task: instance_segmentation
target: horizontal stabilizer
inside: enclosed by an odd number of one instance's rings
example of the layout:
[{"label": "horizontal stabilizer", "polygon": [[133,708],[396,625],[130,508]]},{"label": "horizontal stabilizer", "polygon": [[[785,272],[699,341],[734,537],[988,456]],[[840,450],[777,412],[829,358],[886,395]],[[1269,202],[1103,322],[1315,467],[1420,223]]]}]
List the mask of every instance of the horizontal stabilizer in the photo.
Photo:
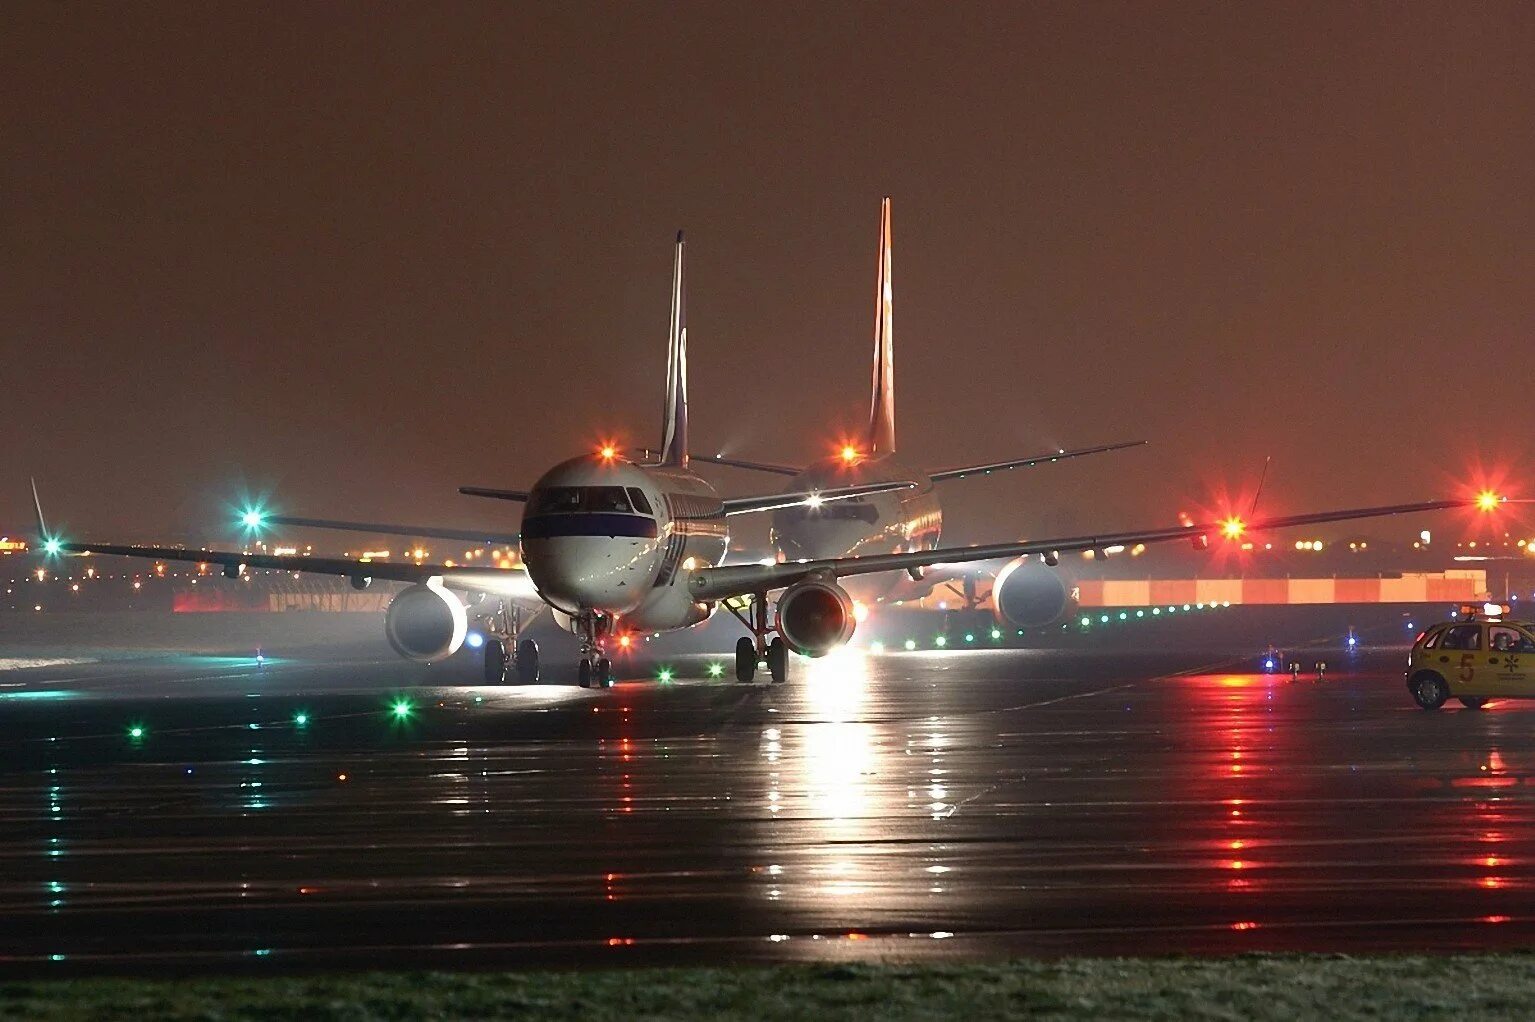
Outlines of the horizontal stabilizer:
[{"label": "horizontal stabilizer", "polygon": [[1070,450],[1063,450],[1017,459],[947,469],[930,473],[930,477],[934,482],[993,472],[1055,462],[1090,455],[1145,445],[1147,441],[1130,441]]},{"label": "horizontal stabilizer", "polygon": [[373,523],[335,520],[283,515],[265,515],[262,520],[264,524],[388,535],[459,540],[467,542],[514,545],[519,542],[519,534],[499,532],[492,530],[461,529],[389,523]]},{"label": "horizontal stabilizer", "polygon": [[530,491],[472,487],[460,487],[458,493],[465,495],[520,502],[526,502],[530,496]]}]

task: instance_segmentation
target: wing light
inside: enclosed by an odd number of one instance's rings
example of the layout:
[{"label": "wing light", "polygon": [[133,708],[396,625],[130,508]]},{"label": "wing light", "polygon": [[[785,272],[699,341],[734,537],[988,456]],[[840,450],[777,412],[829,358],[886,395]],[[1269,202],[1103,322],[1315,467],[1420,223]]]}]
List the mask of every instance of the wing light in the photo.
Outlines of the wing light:
[{"label": "wing light", "polygon": [[1233,516],[1226,519],[1221,523],[1221,529],[1224,536],[1229,539],[1238,539],[1245,533],[1246,527],[1245,522],[1238,517]]},{"label": "wing light", "polygon": [[1490,490],[1483,490],[1477,495],[1476,502],[1478,509],[1484,512],[1489,512],[1494,510],[1502,503],[1504,498],[1495,492]]}]

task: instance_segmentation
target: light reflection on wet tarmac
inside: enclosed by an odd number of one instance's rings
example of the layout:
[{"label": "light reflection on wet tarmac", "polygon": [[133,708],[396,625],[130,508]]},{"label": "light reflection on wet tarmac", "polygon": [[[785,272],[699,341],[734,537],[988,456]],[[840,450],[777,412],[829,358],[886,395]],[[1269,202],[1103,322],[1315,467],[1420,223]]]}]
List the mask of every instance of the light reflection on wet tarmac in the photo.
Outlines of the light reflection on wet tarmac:
[{"label": "light reflection on wet tarmac", "polygon": [[[1320,683],[1197,669],[1193,658],[1035,651],[876,657],[850,652],[797,667],[787,687],[704,681],[704,661],[678,661],[686,682],[627,682],[606,693],[557,686],[421,688],[414,665],[293,660],[210,672],[204,657],[61,665],[7,676],[68,697],[6,703],[10,734],[0,761],[0,961],[23,968],[52,960],[110,965],[276,963],[508,964],[1079,953],[1455,947],[1527,944],[1535,933],[1529,874],[1535,703],[1426,714],[1411,707],[1391,651]],[[214,676],[222,696],[191,698]]]}]

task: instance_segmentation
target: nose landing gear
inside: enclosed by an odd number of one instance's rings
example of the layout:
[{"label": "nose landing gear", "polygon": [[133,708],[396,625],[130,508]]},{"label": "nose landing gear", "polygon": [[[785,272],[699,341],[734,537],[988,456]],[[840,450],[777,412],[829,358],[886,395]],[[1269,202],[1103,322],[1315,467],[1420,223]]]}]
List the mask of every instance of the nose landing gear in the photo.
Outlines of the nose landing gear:
[{"label": "nose landing gear", "polygon": [[767,637],[777,630],[768,624],[766,593],[757,593],[744,598],[747,602],[745,610],[728,600],[721,602],[753,635],[743,636],[738,640],[735,653],[736,679],[744,685],[753,681],[759,663],[765,661],[774,684],[783,684],[787,679],[788,648],[781,636],[774,635],[770,642]]},{"label": "nose landing gear", "polygon": [[578,682],[582,688],[594,687],[609,688],[615,683],[611,660],[605,655],[604,642],[612,628],[612,618],[586,611],[577,618],[578,633],[581,641],[581,657],[578,667]]}]

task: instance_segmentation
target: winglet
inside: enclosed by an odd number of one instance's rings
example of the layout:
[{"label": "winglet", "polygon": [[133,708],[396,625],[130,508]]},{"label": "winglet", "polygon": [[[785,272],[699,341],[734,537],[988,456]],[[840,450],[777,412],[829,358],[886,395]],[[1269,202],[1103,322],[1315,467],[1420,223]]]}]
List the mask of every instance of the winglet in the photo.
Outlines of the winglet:
[{"label": "winglet", "polygon": [[45,542],[50,538],[46,527],[35,477],[30,479],[36,522],[37,534],[40,541]]},{"label": "winglet", "polygon": [[892,454],[895,447],[893,356],[893,300],[892,277],[891,199],[888,195],[882,202],[876,297],[871,409],[867,441],[870,453]]},{"label": "winglet", "polygon": [[684,234],[679,230],[676,241],[672,290],[665,403],[663,417],[663,432],[659,465],[686,466],[688,462],[688,445],[686,345],[687,333],[685,318],[684,261]]}]

